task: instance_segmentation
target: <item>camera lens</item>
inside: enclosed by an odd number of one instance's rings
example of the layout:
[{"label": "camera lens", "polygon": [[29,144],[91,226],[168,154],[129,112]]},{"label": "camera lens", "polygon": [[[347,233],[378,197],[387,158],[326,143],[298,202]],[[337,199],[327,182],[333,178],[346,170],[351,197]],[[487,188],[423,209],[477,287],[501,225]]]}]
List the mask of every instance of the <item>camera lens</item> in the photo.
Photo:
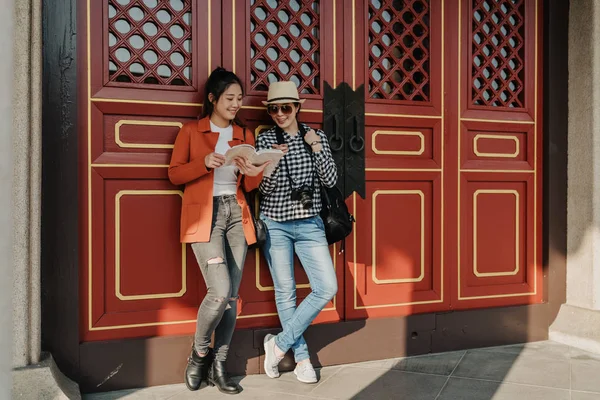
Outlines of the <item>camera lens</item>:
[{"label": "camera lens", "polygon": [[308,192],[301,192],[300,195],[300,201],[302,205],[305,209],[309,209],[313,207],[313,204],[312,193]]}]

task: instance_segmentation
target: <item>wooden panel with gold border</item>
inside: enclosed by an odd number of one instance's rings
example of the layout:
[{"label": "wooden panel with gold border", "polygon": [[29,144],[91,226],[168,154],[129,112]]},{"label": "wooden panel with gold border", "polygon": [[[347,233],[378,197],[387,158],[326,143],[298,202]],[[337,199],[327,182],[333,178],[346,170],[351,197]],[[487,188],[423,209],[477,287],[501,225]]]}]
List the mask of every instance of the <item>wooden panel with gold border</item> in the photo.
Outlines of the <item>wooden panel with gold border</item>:
[{"label": "wooden panel with gold border", "polygon": [[460,264],[458,272],[458,301],[474,301],[485,306],[498,305],[522,304],[525,298],[535,299],[540,296],[541,274],[535,264],[535,243],[534,218],[535,208],[533,202],[535,186],[532,174],[516,173],[509,176],[490,173],[463,173],[461,188],[461,205]]},{"label": "wooden panel with gold border", "polygon": [[181,191],[164,179],[107,179],[93,171],[92,190],[94,194],[92,221],[92,262],[87,301],[91,308],[91,325],[85,337],[98,340],[114,338],[136,337],[167,332],[180,334],[192,331],[198,304],[205,291],[193,254],[189,248],[179,242],[179,215],[181,204]]},{"label": "wooden panel with gold border", "polygon": [[534,125],[528,124],[520,124],[479,121],[462,121],[461,144],[461,168],[469,170],[475,169],[494,170],[505,170],[534,171],[534,138],[535,132]]},{"label": "wooden panel with gold border", "polygon": [[365,151],[365,160],[367,171],[374,169],[394,170],[399,169],[441,169],[442,155],[442,121],[438,119],[419,119],[397,118],[391,126],[373,125],[375,121],[370,120],[365,129],[366,142]]},{"label": "wooden panel with gold border", "polygon": [[444,309],[443,286],[443,276],[441,235],[441,181],[439,172],[396,172],[393,180],[379,181],[368,179],[367,184],[367,196],[365,200],[355,195],[348,203],[358,219],[351,239],[352,247],[348,250],[347,261],[351,275],[346,281],[347,296],[346,301],[348,318],[401,315]]}]

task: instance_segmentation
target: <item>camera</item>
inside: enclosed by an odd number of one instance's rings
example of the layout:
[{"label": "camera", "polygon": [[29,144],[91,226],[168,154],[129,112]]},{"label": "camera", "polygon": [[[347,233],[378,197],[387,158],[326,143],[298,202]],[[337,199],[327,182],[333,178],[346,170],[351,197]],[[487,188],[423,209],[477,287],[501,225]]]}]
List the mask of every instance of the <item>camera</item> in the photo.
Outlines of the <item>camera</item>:
[{"label": "camera", "polygon": [[304,209],[309,209],[313,207],[313,188],[306,185],[304,185],[296,189],[293,189],[291,195],[291,199],[295,201],[300,201]]}]

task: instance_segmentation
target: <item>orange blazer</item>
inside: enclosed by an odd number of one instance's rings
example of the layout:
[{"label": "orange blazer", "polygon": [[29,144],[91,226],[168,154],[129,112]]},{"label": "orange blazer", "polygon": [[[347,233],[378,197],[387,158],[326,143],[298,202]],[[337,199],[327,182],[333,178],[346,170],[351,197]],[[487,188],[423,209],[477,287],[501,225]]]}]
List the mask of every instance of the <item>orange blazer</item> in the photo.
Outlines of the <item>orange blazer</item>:
[{"label": "orange blazer", "polygon": [[[210,119],[207,117],[195,122],[186,123],[180,130],[176,139],[168,172],[169,180],[176,185],[185,185],[181,215],[180,238],[181,243],[206,242],[210,241],[212,225],[213,205],[213,188],[214,174],[212,169],[207,169],[205,165],[205,157],[214,151],[220,133],[211,132]],[[248,192],[257,188],[262,179],[262,173],[255,177],[249,177],[239,174],[237,184],[237,201],[242,210],[243,229],[247,243],[252,244],[256,242],[255,230],[251,213],[242,190],[242,186]],[[243,128],[234,124],[233,129],[233,139],[229,142],[230,146],[246,143]],[[255,142],[253,132],[246,132],[247,143],[254,146]]]}]

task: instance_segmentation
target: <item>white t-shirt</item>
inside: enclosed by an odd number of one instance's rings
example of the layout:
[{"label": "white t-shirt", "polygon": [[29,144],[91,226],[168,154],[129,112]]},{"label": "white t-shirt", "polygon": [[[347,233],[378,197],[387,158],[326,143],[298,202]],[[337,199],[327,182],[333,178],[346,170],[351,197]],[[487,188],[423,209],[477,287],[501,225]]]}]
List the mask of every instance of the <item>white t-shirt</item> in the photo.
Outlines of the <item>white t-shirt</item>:
[{"label": "white t-shirt", "polygon": [[[233,166],[223,166],[214,170],[214,175],[213,196],[233,195],[236,194],[237,182],[237,167]],[[219,132],[219,137],[215,149],[215,153],[222,154],[224,155],[227,150],[230,149],[229,141],[233,139],[233,129],[232,124],[225,128],[221,128],[215,125],[211,122],[210,124],[212,132]]]}]

